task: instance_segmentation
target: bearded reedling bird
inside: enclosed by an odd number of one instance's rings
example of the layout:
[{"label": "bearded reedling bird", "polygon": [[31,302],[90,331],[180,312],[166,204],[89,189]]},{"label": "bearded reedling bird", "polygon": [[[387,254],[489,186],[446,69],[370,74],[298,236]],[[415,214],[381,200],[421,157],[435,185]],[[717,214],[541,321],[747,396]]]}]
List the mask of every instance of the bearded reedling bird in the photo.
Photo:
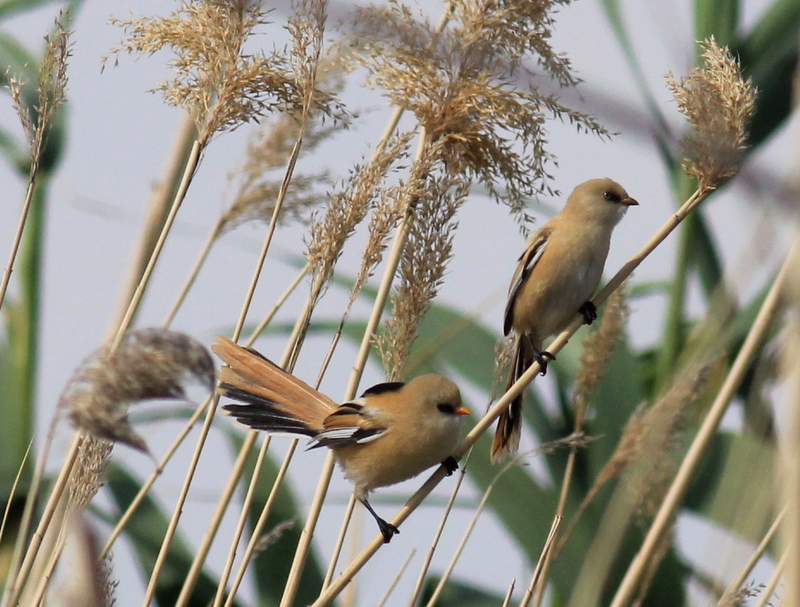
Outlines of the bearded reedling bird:
[{"label": "bearded reedling bird", "polygon": [[220,372],[218,390],[222,395],[247,403],[225,405],[223,409],[242,423],[256,430],[300,434],[313,438],[309,448],[330,447],[346,477],[355,485],[355,494],[376,520],[385,542],[389,542],[398,529],[378,516],[369,503],[368,496],[372,490],[404,481],[439,463],[445,464],[449,475],[457,469],[457,462],[451,455],[457,444],[465,416],[471,412],[462,404],[460,392],[455,384],[440,375],[422,375],[408,382],[381,383],[366,390],[358,399],[339,405],[329,398],[283,370],[253,349],[243,347],[223,337],[217,337],[218,343],[211,348],[225,363]]},{"label": "bearded reedling bird", "polygon": [[[577,186],[569,197],[563,210],[549,221],[530,238],[511,282],[504,318],[504,334],[515,333],[515,353],[506,389],[510,388],[536,360],[545,375],[548,363],[556,357],[543,349],[543,340],[564,330],[578,313],[582,314],[586,324],[591,324],[597,317],[596,309],[590,300],[599,284],[609,249],[612,232],[629,207],[638,204],[616,181],[606,178],[589,180]],[[521,431],[522,395],[520,394],[499,417],[491,451],[492,460],[496,460],[517,450]]]}]

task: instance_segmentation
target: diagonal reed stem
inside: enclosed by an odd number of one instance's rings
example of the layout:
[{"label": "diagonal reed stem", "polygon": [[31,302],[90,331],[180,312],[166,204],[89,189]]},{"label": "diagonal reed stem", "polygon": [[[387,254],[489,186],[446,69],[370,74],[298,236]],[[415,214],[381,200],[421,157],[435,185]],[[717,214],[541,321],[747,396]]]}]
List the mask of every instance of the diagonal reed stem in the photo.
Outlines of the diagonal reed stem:
[{"label": "diagonal reed stem", "polygon": [[[165,563],[169,548],[182,513],[184,504],[201,456],[217,407],[219,396],[215,395],[211,400],[180,494],[152,572],[143,603],[143,607],[148,607],[154,596],[159,575]],[[246,319],[277,225],[278,219],[298,157],[306,127],[308,115],[305,111],[303,122],[289,160],[285,174],[278,193],[273,213],[258,260],[254,269],[249,288],[245,296],[241,311],[232,337],[233,341],[238,341]]]},{"label": "diagonal reed stem", "polygon": [[789,558],[789,549],[783,555],[777,564],[772,576],[767,584],[764,588],[758,601],[754,607],[765,607],[770,604],[769,600],[773,594],[787,565]]},{"label": "diagonal reed stem", "polygon": [[32,173],[29,181],[23,206],[7,263],[0,285],[0,310],[2,307],[16,259],[21,243],[26,223],[32,203],[35,186],[35,174]]},{"label": "diagonal reed stem", "polygon": [[743,568],[739,575],[728,587],[718,603],[718,607],[724,607],[731,604],[727,599],[734,596],[743,585],[753,569],[765,552],[780,526],[787,512],[787,508],[785,508],[780,512]]},{"label": "diagonal reed stem", "polygon": [[[726,410],[758,350],[763,343],[777,315],[780,303],[780,298],[794,252],[790,252],[771,288],[727,376],[690,447],[651,525],[640,549],[627,570],[610,607],[623,607],[629,604],[637,591],[648,562],[656,549],[660,540],[670,527],[694,473],[711,443]],[[793,251],[800,247],[800,238],[793,245]]]},{"label": "diagonal reed stem", "polygon": [[553,520],[550,531],[543,547],[542,552],[536,566],[525,594],[520,602],[520,607],[527,607],[534,594],[543,594],[541,587],[547,584],[544,576],[546,563],[549,563],[550,558],[560,526],[563,520],[563,516],[557,515]]},{"label": "diagonal reed stem", "polygon": [[[593,303],[598,307],[604,303],[613,291],[619,287],[653,250],[657,248],[681,222],[690,213],[715,190],[705,187],[696,191],[656,232],[643,246],[612,278],[594,298]],[[476,424],[452,455],[457,459],[464,455],[488,429],[502,412],[535,378],[541,370],[538,363],[534,363],[485,414]],[[329,604],[383,545],[382,537],[378,536],[373,539],[350,565],[318,598],[311,607],[322,607]],[[440,466],[398,512],[390,522],[398,527],[414,511],[445,476],[446,470]],[[547,348],[553,355],[559,352],[583,323],[582,315],[577,315],[572,322]]]},{"label": "diagonal reed stem", "polygon": [[[130,520],[136,510],[149,492],[153,485],[193,427],[210,402],[210,396],[193,414],[175,439],[150,476],[145,482],[112,531],[99,557],[100,561],[104,558]],[[253,332],[252,338],[248,341],[248,345],[262,332],[298,285],[307,271],[307,267],[300,272]],[[169,317],[165,322],[165,328],[169,322]]]},{"label": "diagonal reed stem", "polygon": [[[402,254],[414,215],[410,203],[396,232],[392,248],[387,260],[384,273],[350,378],[343,402],[354,399],[368,358],[373,336],[381,319]],[[293,604],[300,580],[300,575],[305,565],[314,531],[328,488],[334,467],[334,457],[330,451],[324,462],[317,488],[298,545],[281,602],[279,607],[288,607]],[[426,137],[422,128],[417,155],[417,159],[421,157],[424,149]]]},{"label": "diagonal reed stem", "polygon": [[[419,573],[409,606],[414,607],[418,603],[431,563],[445,526],[447,522],[466,475],[467,463],[472,452],[469,452],[462,463],[458,479],[447,503],[435,536],[429,548],[428,553]],[[456,551],[449,566],[442,575],[436,589],[427,605],[434,605],[441,591],[449,578],[458,559],[479,515],[483,508],[479,506],[471,523]]]}]

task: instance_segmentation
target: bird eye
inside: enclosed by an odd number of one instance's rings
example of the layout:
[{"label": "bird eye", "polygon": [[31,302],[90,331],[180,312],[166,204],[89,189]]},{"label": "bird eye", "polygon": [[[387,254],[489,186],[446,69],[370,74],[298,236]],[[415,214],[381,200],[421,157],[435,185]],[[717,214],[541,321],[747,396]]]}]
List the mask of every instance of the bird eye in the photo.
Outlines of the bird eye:
[{"label": "bird eye", "polygon": [[604,199],[611,202],[619,203],[621,200],[621,196],[618,194],[614,192],[610,191],[605,191],[603,194]]},{"label": "bird eye", "polygon": [[446,403],[440,403],[436,405],[438,410],[443,413],[451,415],[455,414],[456,406],[452,404]]}]

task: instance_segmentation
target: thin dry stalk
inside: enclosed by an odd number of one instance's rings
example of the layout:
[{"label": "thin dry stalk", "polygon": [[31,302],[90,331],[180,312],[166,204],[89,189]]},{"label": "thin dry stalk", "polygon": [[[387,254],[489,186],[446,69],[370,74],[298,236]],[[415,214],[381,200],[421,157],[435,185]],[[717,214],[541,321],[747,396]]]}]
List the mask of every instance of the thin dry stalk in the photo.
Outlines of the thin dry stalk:
[{"label": "thin dry stalk", "polygon": [[[213,607],[221,607],[225,594],[225,590],[235,558],[239,542],[232,542],[229,551],[218,585],[217,592],[214,599]],[[251,483],[243,501],[239,519],[234,535],[236,539],[243,535],[247,520],[257,487],[256,483]],[[208,538],[209,547],[205,547],[202,551],[205,555],[210,547],[211,540],[216,534],[217,529],[226,510],[230,497],[226,495],[227,499],[220,499],[220,506],[224,503],[224,507],[219,507],[206,534]],[[262,468],[272,438],[268,434],[264,439],[256,461],[256,466]],[[229,489],[232,497],[233,491],[238,484],[240,473],[234,481],[234,474],[230,477],[227,489]],[[187,604],[191,593],[182,591],[176,606]],[[241,450],[240,455],[242,472],[247,461],[247,457],[241,457],[242,452],[249,454],[249,451]],[[194,581],[184,585],[184,589],[194,587]],[[202,566],[202,561],[197,568],[196,576],[199,576]],[[248,433],[247,441],[254,433]]]},{"label": "thin dry stalk", "polygon": [[[62,499],[78,455],[80,443],[80,433],[76,433],[40,518],[35,531],[26,546],[24,542],[32,517],[36,491],[40,485],[46,458],[46,453],[41,456],[33,477],[32,484],[23,514],[17,541],[6,581],[2,606],[7,607],[16,604],[32,570],[40,548],[58,509],[63,504]],[[23,559],[21,552],[25,550]]]},{"label": "thin dry stalk", "polygon": [[[703,189],[695,192],[665,223],[645,244],[640,251],[625,264],[595,297],[593,301],[596,306],[602,305],[608,298],[632,273],[645,258],[666,239],[669,234],[704,200],[714,191]],[[501,413],[535,378],[541,370],[538,364],[534,364],[526,372],[486,413],[475,425],[454,453],[454,457],[460,457],[472,447],[480,436],[487,431]],[[318,598],[311,607],[321,607],[329,604],[382,546],[382,538],[376,537],[351,564]],[[402,523],[418,506],[445,476],[445,470],[440,466],[409,500],[390,522],[396,526]],[[556,355],[583,324],[583,317],[578,315],[572,322],[548,347],[548,351]]]},{"label": "thin dry stalk", "polygon": [[23,100],[23,82],[7,74],[8,88],[13,106],[21,122],[29,147],[29,179],[22,210],[0,286],[0,309],[3,303],[20,246],[32,203],[39,170],[47,139],[59,108],[66,102],[67,72],[67,62],[72,53],[72,45],[69,39],[69,33],[57,18],[53,33],[45,37],[47,47],[38,73],[37,94],[37,103],[34,107],[34,116]]},{"label": "thin dry stalk", "polygon": [[193,286],[200,271],[204,265],[213,246],[220,232],[220,227],[218,222],[212,229],[206,239],[178,295],[163,324],[164,327],[169,327],[172,323],[177,313],[184,302],[189,292]]},{"label": "thin dry stalk", "polygon": [[538,588],[542,585],[546,585],[546,581],[542,575],[544,571],[545,563],[549,560],[549,556],[554,546],[555,539],[557,536],[559,527],[564,519],[559,516],[555,516],[550,531],[543,547],[542,552],[538,561],[527,590],[520,603],[520,607],[527,607],[534,593],[544,593]]},{"label": "thin dry stalk", "polygon": [[195,411],[174,440],[147,480],[143,483],[136,495],[118,521],[108,538],[100,554],[101,559],[107,558],[113,545],[129,522],[133,515],[147,495],[157,479],[163,473],[164,469],[196,423],[206,410],[211,400],[210,395]]},{"label": "thin dry stalk", "polygon": [[[484,509],[492,492],[502,475],[524,458],[530,456],[530,451],[517,456],[505,464],[492,480],[485,490],[481,500],[476,509],[448,565],[442,575],[428,602],[427,607],[435,605],[454,569],[476,525],[478,520]],[[430,561],[430,557],[421,571],[412,599],[409,604],[411,607],[415,605],[420,594]],[[464,479],[462,473],[459,483]],[[452,496],[455,497],[455,491]]]},{"label": "thin dry stalk", "polygon": [[720,422],[739,385],[772,326],[779,311],[779,299],[784,288],[795,250],[800,246],[798,239],[775,280],[727,376],[690,447],[647,533],[642,546],[626,572],[610,607],[622,607],[628,605],[637,592],[648,563],[673,520],[695,471],[715,435]]},{"label": "thin dry stalk", "polygon": [[[199,547],[195,552],[193,560],[174,607],[180,607],[186,605],[191,599],[195,585],[202,571],[205,560],[225,513],[248,462],[248,457],[256,439],[255,433],[248,433],[230,474],[227,482],[221,493],[217,506]],[[242,510],[238,526],[244,526],[255,486],[251,485],[248,491]],[[233,555],[228,556],[231,562],[230,567],[226,562],[226,569],[220,582],[219,588],[224,592],[225,585],[232,561],[235,556],[235,544],[232,544]],[[259,458],[259,465],[264,460],[271,437],[266,436]],[[243,532],[237,527],[236,538]]]},{"label": "thin dry stalk", "polygon": [[784,507],[766,533],[754,552],[737,577],[728,587],[720,599],[717,607],[732,607],[737,604],[737,600],[741,600],[741,593],[747,591],[748,587],[744,586],[745,581],[765,552],[780,526],[787,512],[787,507]]},{"label": "thin dry stalk", "polygon": [[[575,379],[575,392],[573,398],[573,407],[575,411],[574,433],[582,432],[582,425],[590,399],[605,373],[606,366],[616,351],[630,312],[627,303],[627,291],[624,284],[611,295],[599,329],[588,337],[584,342],[580,368]],[[572,446],[565,471],[555,516],[563,519],[577,455],[577,446]],[[542,581],[537,587],[537,592],[533,599],[535,607],[541,605],[552,560],[559,553],[561,545],[559,544],[549,552],[542,571]]]},{"label": "thin dry stalk", "polygon": [[[167,162],[166,171],[154,191],[149,205],[148,214],[134,256],[134,261],[129,268],[125,286],[119,299],[120,308],[115,316],[112,327],[114,331],[119,326],[152,255],[154,247],[162,230],[179,187],[195,141],[197,137],[197,130],[194,122],[190,117],[186,117],[180,127]],[[173,311],[165,324],[165,329],[171,323]]]},{"label": "thin dry stalk", "polygon": [[501,607],[507,607],[510,605],[513,594],[516,584],[516,577],[511,582],[508,589]]},{"label": "thin dry stalk", "polygon": [[176,194],[149,260],[130,301],[118,328],[111,346],[112,351],[117,348],[125,333],[129,328],[137,311],[155,267],[180,207],[185,197],[194,175],[199,165],[202,149],[198,140],[193,145]]},{"label": "thin dry stalk", "polygon": [[416,549],[413,549],[403,563],[401,567],[384,595],[375,607],[383,607],[389,599],[413,557],[416,555]]},{"label": "thin dry stalk", "polygon": [[[563,447],[577,448],[586,445],[586,440],[580,435],[574,434],[565,438],[541,445],[535,449],[519,454],[505,464],[497,473],[487,487],[478,506],[475,511],[449,564],[443,573],[426,606],[431,607],[435,605],[452,573],[467,543],[473,532],[479,518],[485,508],[494,489],[502,476],[521,461],[532,456],[551,452]],[[426,568],[420,576],[415,594],[419,593],[427,570]],[[459,484],[454,491],[450,506],[453,502],[461,481],[465,475],[464,473],[459,480]],[[408,604],[412,607],[416,604],[416,597]]]},{"label": "thin dry stalk", "polygon": [[354,493],[352,493],[348,501],[345,513],[343,517],[338,538],[329,560],[328,567],[322,586],[323,589],[328,586],[332,579],[340,557],[350,522],[354,513],[355,505],[357,501]]},{"label": "thin dry stalk", "polygon": [[776,473],[778,495],[779,503],[789,510],[781,535],[781,545],[785,553],[787,572],[787,595],[784,603],[788,605],[795,604],[800,600],[800,580],[791,578],[800,571],[800,553],[797,548],[800,537],[800,514],[798,514],[798,496],[800,496],[800,465],[797,460],[800,452],[800,412],[797,407],[800,402],[800,372],[796,366],[797,357],[800,352],[800,339],[797,334],[800,329],[800,272],[797,267],[800,260],[800,231],[798,231],[796,245],[786,261],[790,266],[784,295],[788,319],[786,330],[787,336],[783,345],[781,355],[780,376],[787,395],[783,409],[786,415],[785,427],[781,435]]},{"label": "thin dry stalk", "polygon": [[[69,493],[66,503],[66,510],[63,516],[54,547],[49,551],[49,558],[42,572],[38,574],[39,582],[30,601],[23,597],[23,603],[33,605],[41,605],[61,557],[72,528],[79,526],[84,538],[89,533],[87,529],[76,522],[84,509],[105,483],[105,471],[113,446],[112,442],[89,435],[83,435],[78,450],[78,459],[70,482]],[[108,593],[108,583],[102,583],[93,575],[91,584],[84,584],[88,588],[93,588],[94,602],[98,606],[103,605],[101,601]],[[93,572],[97,573],[100,562],[93,547],[89,565]],[[91,540],[93,545],[96,541],[92,536]]]},{"label": "thin dry stalk", "polygon": [[231,607],[235,599],[237,593],[245,574],[247,566],[250,562],[256,553],[262,532],[273,504],[287,471],[298,442],[298,440],[293,440],[290,444],[283,462],[277,474],[266,503],[253,530],[253,533],[243,554],[241,562],[224,607]]},{"label": "thin dry stalk", "polygon": [[[788,551],[783,554],[783,555],[778,563],[772,576],[762,592],[758,603],[753,607],[767,607],[769,600],[774,592],[788,563],[789,557]],[[788,601],[781,604],[791,604]]]},{"label": "thin dry stalk", "polygon": [[13,483],[10,489],[7,499],[6,506],[3,513],[2,522],[0,522],[0,542],[2,542],[8,518],[18,486],[30,454],[33,443],[31,440],[22,459]]},{"label": "thin dry stalk", "polygon": [[[435,535],[429,547],[428,552],[418,575],[416,584],[409,603],[410,607],[416,606],[422,591],[432,560],[445,527],[463,482],[466,476],[467,465],[471,454],[470,451],[460,464],[461,470],[454,488],[447,503]],[[444,584],[443,580],[440,580],[440,586]],[[449,577],[449,572],[442,577]]]}]

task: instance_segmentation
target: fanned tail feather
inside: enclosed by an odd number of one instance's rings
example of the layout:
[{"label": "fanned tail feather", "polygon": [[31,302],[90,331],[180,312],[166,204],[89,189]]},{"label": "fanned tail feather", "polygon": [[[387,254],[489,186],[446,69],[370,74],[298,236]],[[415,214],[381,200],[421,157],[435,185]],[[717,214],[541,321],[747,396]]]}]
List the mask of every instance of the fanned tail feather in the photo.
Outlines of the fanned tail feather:
[{"label": "fanned tail feather", "polygon": [[336,408],[336,404],[327,397],[295,377],[287,373],[256,351],[239,345],[223,337],[218,337],[213,349],[225,363],[219,373],[219,393],[248,404],[227,404],[222,408],[242,423],[254,429],[307,435],[313,437],[323,429],[323,421]]}]

